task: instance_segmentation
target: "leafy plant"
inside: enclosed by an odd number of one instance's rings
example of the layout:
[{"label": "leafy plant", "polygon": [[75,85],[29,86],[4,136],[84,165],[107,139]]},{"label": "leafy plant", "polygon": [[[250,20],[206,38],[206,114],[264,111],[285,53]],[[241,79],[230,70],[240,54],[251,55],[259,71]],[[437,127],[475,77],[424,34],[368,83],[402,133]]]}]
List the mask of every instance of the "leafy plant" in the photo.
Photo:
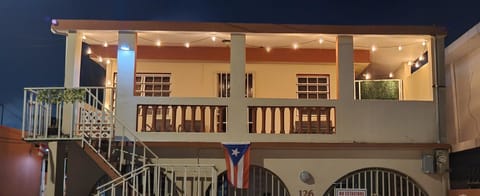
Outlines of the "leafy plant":
[{"label": "leafy plant", "polygon": [[382,81],[361,81],[360,83],[361,95],[361,99],[380,99],[393,100],[397,100],[400,98],[399,91],[399,85],[398,81],[392,80],[384,80]]},{"label": "leafy plant", "polygon": [[83,102],[85,98],[85,89],[75,89],[72,88],[68,89],[43,89],[38,91],[37,97],[37,101],[51,104],[63,102],[68,103],[73,103],[77,101]]}]

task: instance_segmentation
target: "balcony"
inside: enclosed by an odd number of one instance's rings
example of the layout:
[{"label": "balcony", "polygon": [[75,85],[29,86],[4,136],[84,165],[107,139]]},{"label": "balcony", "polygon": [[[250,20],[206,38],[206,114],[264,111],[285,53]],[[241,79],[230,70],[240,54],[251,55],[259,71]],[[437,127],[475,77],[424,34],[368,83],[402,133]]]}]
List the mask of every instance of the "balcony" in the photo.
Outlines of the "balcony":
[{"label": "balcony", "polygon": [[[227,129],[227,106],[197,105],[146,105],[142,104],[137,106],[137,128],[138,132],[174,132],[178,133],[183,132],[218,133],[225,133]],[[248,126],[249,133],[264,134],[333,134],[335,131],[335,107],[301,106],[250,106],[248,109]]]}]

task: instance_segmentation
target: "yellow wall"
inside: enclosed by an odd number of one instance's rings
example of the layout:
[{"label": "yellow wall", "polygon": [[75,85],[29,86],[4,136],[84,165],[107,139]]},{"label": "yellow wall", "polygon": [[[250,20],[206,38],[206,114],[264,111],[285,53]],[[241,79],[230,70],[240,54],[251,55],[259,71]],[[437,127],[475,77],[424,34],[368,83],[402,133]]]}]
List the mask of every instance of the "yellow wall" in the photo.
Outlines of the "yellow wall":
[{"label": "yellow wall", "polygon": [[410,74],[410,66],[406,64],[402,66],[395,72],[395,76],[402,80],[403,92],[403,100],[433,101],[432,74],[432,68],[431,63],[427,63],[415,72]]},{"label": "yellow wall", "polygon": [[[254,97],[259,98],[297,98],[296,74],[330,74],[330,98],[335,100],[337,92],[337,83],[336,64],[299,64],[247,64],[246,69],[246,73],[253,73],[254,77]],[[148,72],[172,73],[171,78],[171,88],[172,90],[171,97],[216,97],[217,79],[217,73],[222,72],[229,72],[229,64],[225,63],[202,63],[146,61],[139,60],[137,63],[137,73]]]}]

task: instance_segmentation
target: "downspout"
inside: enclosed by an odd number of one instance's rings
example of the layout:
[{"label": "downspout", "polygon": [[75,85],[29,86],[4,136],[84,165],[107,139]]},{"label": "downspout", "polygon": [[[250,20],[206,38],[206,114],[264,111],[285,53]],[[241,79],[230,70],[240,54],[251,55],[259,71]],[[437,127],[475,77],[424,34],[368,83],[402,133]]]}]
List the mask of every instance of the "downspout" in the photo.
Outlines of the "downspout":
[{"label": "downspout", "polygon": [[0,125],[3,125],[3,121],[4,111],[4,104],[0,104],[1,109],[0,116]]},{"label": "downspout", "polygon": [[445,58],[443,40],[446,35],[435,35],[433,39],[432,47],[433,53],[435,56],[434,61],[435,65],[434,76],[434,81],[433,88],[434,86],[435,107],[436,111],[435,112],[435,123],[437,128],[437,132],[438,136],[437,143],[447,143],[446,135],[445,118],[445,87],[446,89],[445,80],[445,71],[444,73],[445,68],[444,61],[445,63],[444,56]]}]

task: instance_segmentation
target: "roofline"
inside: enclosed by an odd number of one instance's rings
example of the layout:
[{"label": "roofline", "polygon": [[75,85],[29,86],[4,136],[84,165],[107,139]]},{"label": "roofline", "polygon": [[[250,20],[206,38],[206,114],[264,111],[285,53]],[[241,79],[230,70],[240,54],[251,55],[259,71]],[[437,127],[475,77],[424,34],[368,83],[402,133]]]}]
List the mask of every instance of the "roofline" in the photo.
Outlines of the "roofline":
[{"label": "roofline", "polygon": [[223,23],[201,22],[179,22],[157,21],[129,21],[107,20],[83,20],[59,19],[51,25],[52,32],[59,34],[80,30],[108,30],[131,31],[190,31],[211,32],[266,33],[310,33],[333,34],[364,34],[415,35],[420,35],[445,36],[447,32],[444,27],[432,26],[397,26],[387,25],[383,26],[371,25],[315,25],[293,24],[278,24],[244,23]]},{"label": "roofline", "polygon": [[477,49],[478,45],[476,44],[480,43],[480,22],[479,22],[462,35],[449,45],[445,48],[446,63],[449,64],[466,55],[472,51]]}]

